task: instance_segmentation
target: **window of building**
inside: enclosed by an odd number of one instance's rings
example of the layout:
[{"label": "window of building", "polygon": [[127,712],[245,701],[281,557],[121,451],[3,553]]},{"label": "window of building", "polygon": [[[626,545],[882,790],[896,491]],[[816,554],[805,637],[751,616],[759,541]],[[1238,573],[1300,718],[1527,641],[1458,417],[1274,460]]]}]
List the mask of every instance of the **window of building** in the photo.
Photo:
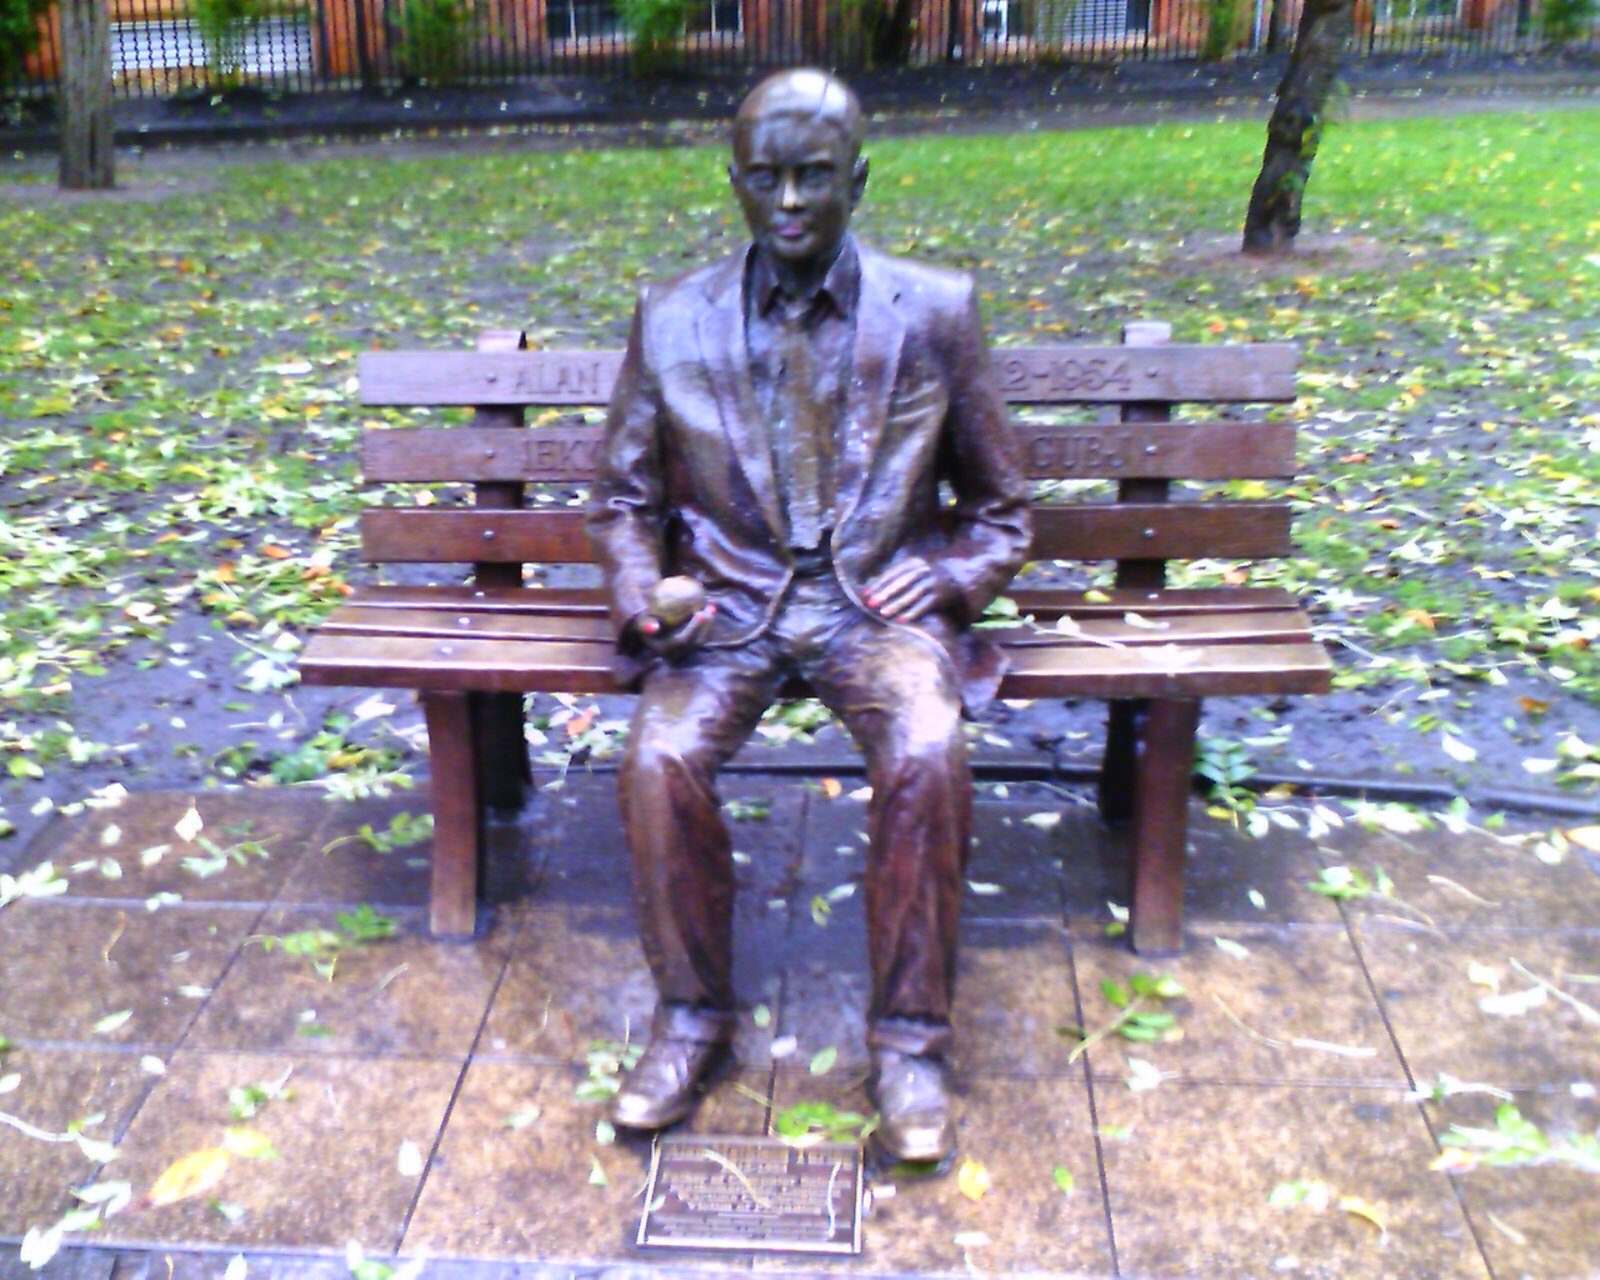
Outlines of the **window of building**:
[{"label": "window of building", "polygon": [[[546,29],[551,40],[586,39],[624,34],[618,0],[546,0]],[[728,34],[740,31],[741,0],[696,0],[688,6],[685,27],[687,32]]]}]

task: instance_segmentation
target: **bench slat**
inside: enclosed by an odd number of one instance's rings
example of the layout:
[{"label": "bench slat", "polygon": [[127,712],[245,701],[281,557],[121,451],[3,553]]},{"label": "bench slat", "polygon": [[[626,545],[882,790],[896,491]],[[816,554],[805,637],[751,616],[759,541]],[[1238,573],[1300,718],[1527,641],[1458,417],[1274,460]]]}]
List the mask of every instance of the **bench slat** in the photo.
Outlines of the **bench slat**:
[{"label": "bench slat", "polygon": [[[1040,560],[1105,559],[1270,558],[1290,554],[1290,508],[1282,502],[1209,502],[1205,503],[1092,503],[1035,507],[1032,558]],[[590,563],[593,558],[579,510],[498,510],[452,507],[370,509],[360,517],[362,553],[368,561],[379,563]]]},{"label": "bench slat", "polygon": [[[1004,697],[1200,697],[1226,695],[1325,692],[1330,687],[1331,667],[1326,651],[1318,644],[1223,644],[1113,648],[1099,646],[1018,648],[1011,650],[1012,666],[999,691]],[[310,685],[345,685],[501,692],[562,692],[585,694],[615,692],[606,645],[547,641],[442,640],[321,632],[308,645],[299,663],[303,680]]]},{"label": "bench slat", "polygon": [[[1178,345],[1133,349],[1124,346],[1024,347],[994,349],[992,356],[1003,393],[1013,403],[1121,403],[1158,401],[1184,403],[1287,402],[1295,399],[1294,372],[1299,357],[1293,343],[1223,345]],[[376,406],[600,405],[607,402],[621,362],[620,351],[553,350],[512,352],[400,351],[362,353],[358,362],[361,403]]]},{"label": "bench slat", "polygon": [[[1239,479],[1287,479],[1295,476],[1295,426],[1280,422],[1213,422],[1161,424],[1128,423],[1068,425],[1016,424],[1029,477],[1039,479],[1150,478],[1212,480]],[[364,435],[362,471],[368,483],[490,482],[589,483],[594,476],[604,428],[594,427],[541,427],[519,432],[467,427],[371,429]]]},{"label": "bench slat", "polygon": [[1093,646],[1074,648],[1025,648],[1011,650],[1012,667],[1001,686],[1002,697],[1202,697],[1276,693],[1322,693],[1331,688],[1331,663],[1322,644],[1309,644],[1158,646],[1118,649]]},{"label": "bench slat", "polygon": [[[1296,609],[1215,614],[1175,614],[1165,619],[1137,613],[1138,624],[1113,615],[1074,620],[1077,628],[1066,632],[1051,624],[987,628],[984,636],[1007,647],[1066,647],[1090,644],[1141,645],[1168,644],[1181,641],[1215,643],[1306,642],[1312,637],[1307,615]],[[603,614],[476,612],[444,605],[433,608],[371,608],[347,604],[334,611],[322,625],[323,632],[513,640],[528,639],[612,645],[613,635],[609,618]]]},{"label": "bench slat", "polygon": [[[1095,592],[1093,600],[1083,591],[1055,588],[1022,588],[1006,592],[1023,613],[1051,620],[1067,612],[1075,616],[1116,615],[1131,610],[1153,617],[1189,612],[1248,612],[1297,608],[1300,600],[1278,587],[1165,588],[1154,591],[1112,589]],[[371,609],[432,607],[463,608],[476,612],[551,613],[605,613],[604,593],[596,587],[480,588],[468,585],[373,585],[360,588],[347,604]]]}]

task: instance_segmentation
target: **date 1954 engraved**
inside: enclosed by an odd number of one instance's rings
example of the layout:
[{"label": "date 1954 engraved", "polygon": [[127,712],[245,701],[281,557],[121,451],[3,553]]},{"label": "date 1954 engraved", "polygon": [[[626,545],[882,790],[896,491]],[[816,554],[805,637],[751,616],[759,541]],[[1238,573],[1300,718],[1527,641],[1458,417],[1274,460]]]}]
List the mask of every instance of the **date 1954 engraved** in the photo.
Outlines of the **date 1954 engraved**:
[{"label": "date 1954 engraved", "polygon": [[1113,357],[1076,358],[1059,356],[1041,351],[1032,351],[1024,355],[997,358],[1004,390],[1013,395],[1038,394],[1048,396],[1088,395],[1109,391],[1129,393],[1134,389],[1133,369],[1129,359]]},{"label": "date 1954 engraved", "polygon": [[773,1139],[691,1135],[662,1138],[654,1148],[638,1238],[639,1245],[705,1249],[850,1254],[859,1253],[862,1182],[860,1148],[844,1143],[797,1148]]}]

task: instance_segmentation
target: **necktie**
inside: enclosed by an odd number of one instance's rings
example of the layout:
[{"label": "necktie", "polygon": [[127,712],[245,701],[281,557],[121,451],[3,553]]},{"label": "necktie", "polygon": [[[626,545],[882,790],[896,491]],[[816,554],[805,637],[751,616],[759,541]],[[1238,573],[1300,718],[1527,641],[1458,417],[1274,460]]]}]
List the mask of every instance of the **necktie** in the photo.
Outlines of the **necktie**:
[{"label": "necktie", "polygon": [[834,417],[825,388],[819,385],[804,310],[784,311],[780,334],[780,371],[777,401],[778,417],[778,474],[786,481],[784,494],[790,525],[790,546],[807,551],[820,546],[831,515],[831,487]]}]

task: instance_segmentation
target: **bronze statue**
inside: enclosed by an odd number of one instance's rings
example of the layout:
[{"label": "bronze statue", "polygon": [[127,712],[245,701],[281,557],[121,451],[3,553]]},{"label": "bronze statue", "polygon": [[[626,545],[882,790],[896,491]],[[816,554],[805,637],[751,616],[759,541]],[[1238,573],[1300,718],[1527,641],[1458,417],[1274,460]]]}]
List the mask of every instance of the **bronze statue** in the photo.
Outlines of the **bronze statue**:
[{"label": "bronze statue", "polygon": [[621,771],[621,797],[643,944],[660,996],[649,1043],[611,1105],[615,1124],[653,1130],[683,1119],[731,1036],[733,860],[714,785],[716,771],[749,736],[787,676],[797,673],[844,722],[865,755],[872,791],[865,893],[872,985],[868,1035],[882,1147],[895,1159],[939,1160],[955,1149],[946,1078],[958,916],[971,819],[971,783],[959,718],[990,700],[1002,675],[999,653],[967,630],[1023,563],[1030,541],[1026,486],[1004,404],[991,372],[969,277],[876,254],[847,231],[868,177],[862,110],[848,87],[818,70],[791,70],[765,80],[736,113],[729,176],[754,242],[736,255],[641,292],[613,401],[587,526],[607,583],[622,675],[642,690]]}]

